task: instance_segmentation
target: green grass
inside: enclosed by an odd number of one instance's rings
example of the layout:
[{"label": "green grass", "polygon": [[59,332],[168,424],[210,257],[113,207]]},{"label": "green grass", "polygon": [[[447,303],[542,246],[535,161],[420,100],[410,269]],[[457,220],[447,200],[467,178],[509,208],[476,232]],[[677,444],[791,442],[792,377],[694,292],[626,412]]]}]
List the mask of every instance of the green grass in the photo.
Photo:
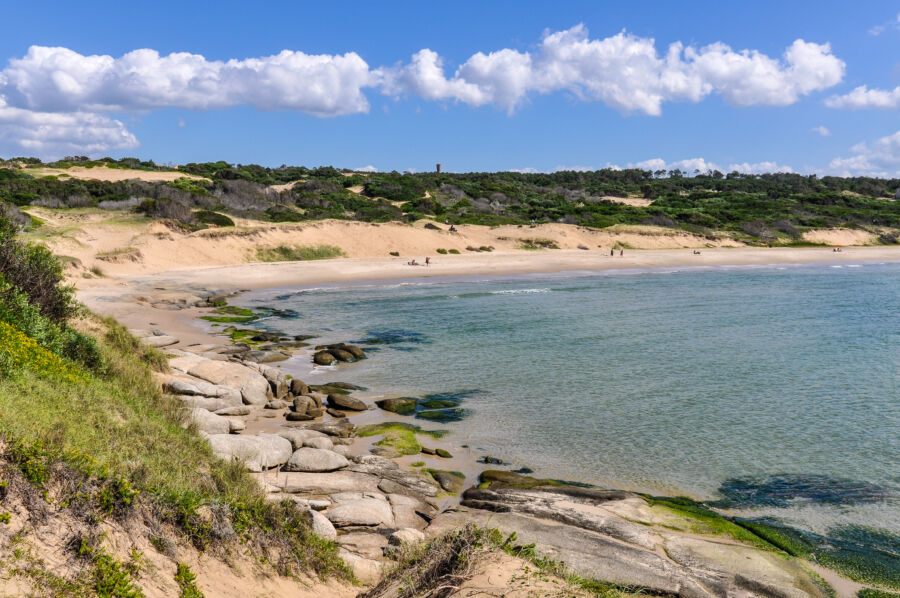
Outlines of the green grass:
[{"label": "green grass", "polygon": [[193,431],[181,427],[181,407],[177,400],[161,394],[147,363],[163,367],[166,359],[157,351],[147,351],[119,325],[111,321],[94,320],[89,323],[100,337],[100,347],[108,366],[102,376],[71,366],[78,376],[70,380],[50,378],[28,368],[19,369],[12,375],[0,378],[0,434],[7,442],[2,457],[18,466],[24,477],[37,487],[42,487],[60,462],[78,474],[94,481],[97,491],[88,499],[100,517],[114,510],[127,509],[137,501],[149,501],[155,514],[176,525],[195,546],[203,547],[216,540],[208,523],[196,513],[203,505],[224,505],[238,538],[280,547],[290,555],[278,563],[281,573],[314,572],[323,575],[351,576],[337,555],[334,545],[312,535],[302,513],[288,504],[267,504],[257,483],[238,465],[214,457],[207,442]]},{"label": "green grass", "polygon": [[252,316],[201,316],[201,319],[211,322],[218,323],[248,323],[256,320],[259,317],[254,315]]},{"label": "green grass", "polygon": [[357,431],[359,436],[364,437],[380,435],[384,438],[375,444],[394,449],[401,455],[414,455],[420,453],[422,448],[417,439],[416,435],[425,435],[435,438],[440,438],[448,433],[443,430],[425,430],[418,426],[411,424],[396,422],[386,422],[375,424],[362,425]]},{"label": "green grass", "polygon": [[304,261],[328,259],[346,256],[342,249],[336,246],[323,244],[314,246],[296,246],[280,245],[275,247],[263,248],[258,248],[256,254],[256,260],[263,262],[298,261]]}]

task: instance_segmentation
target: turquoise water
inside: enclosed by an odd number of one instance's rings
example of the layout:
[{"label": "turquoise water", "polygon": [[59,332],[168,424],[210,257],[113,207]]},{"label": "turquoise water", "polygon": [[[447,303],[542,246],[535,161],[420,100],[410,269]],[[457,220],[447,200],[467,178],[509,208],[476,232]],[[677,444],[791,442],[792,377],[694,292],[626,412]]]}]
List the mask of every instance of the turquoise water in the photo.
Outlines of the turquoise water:
[{"label": "turquoise water", "polygon": [[[260,324],[291,334],[314,334],[329,342],[380,338],[389,342],[370,345],[370,360],[315,375],[321,381],[338,379],[361,384],[387,396],[467,392],[460,405],[468,415],[460,422],[438,424],[397,416],[430,427],[450,428],[457,443],[534,470],[534,475],[706,500],[734,499],[726,505],[735,513],[779,517],[817,531],[851,522],[900,532],[900,446],[900,264],[858,264],[642,271],[330,286],[311,289],[277,289],[243,295],[236,303],[252,307],[266,306],[296,310],[297,318],[268,318]],[[743,502],[727,491],[761,487]]]}]

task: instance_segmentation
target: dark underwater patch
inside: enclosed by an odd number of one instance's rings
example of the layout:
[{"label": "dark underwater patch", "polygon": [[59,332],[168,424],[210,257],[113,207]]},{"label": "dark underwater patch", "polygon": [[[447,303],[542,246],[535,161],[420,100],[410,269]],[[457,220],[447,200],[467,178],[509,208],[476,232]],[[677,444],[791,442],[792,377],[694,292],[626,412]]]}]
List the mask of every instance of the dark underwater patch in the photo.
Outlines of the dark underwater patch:
[{"label": "dark underwater patch", "polygon": [[777,474],[765,477],[730,478],[721,484],[719,491],[723,499],[710,503],[710,506],[727,508],[768,506],[773,507],[788,507],[795,501],[800,500],[833,505],[847,505],[883,502],[897,495],[890,489],[871,483],[831,477],[824,475]]},{"label": "dark underwater patch", "polygon": [[463,408],[451,408],[447,409],[436,409],[421,411],[415,414],[415,418],[444,423],[457,422],[461,421],[470,414],[468,410]]},{"label": "dark underwater patch", "polygon": [[408,345],[428,344],[432,342],[426,335],[412,330],[400,329],[390,329],[386,330],[373,330],[367,331],[367,338],[352,341],[353,343],[363,345],[386,345],[395,350],[408,351],[416,350],[416,348]]}]

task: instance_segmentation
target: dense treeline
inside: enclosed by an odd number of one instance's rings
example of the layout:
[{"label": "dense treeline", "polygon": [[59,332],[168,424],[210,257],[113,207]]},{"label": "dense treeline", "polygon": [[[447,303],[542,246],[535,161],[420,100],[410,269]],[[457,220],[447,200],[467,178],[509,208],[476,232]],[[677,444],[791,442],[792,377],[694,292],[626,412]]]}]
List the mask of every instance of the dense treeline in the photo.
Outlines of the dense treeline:
[{"label": "dense treeline", "polygon": [[[332,218],[378,222],[430,218],[451,223],[497,224],[543,222],[562,222],[600,228],[618,224],[656,224],[704,233],[714,230],[733,230],[756,238],[795,237],[808,228],[843,226],[900,227],[900,205],[892,199],[900,187],[900,179],[822,177],[783,173],[755,175],[712,171],[689,176],[680,171],[619,170],[563,171],[552,173],[362,173],[328,167],[310,168],[283,165],[277,168],[221,162],[184,164],[178,171],[201,177],[205,180],[182,178],[173,182],[104,182],[51,176],[37,177],[28,174],[32,166],[64,168],[74,165],[160,170],[156,163],[129,158],[92,161],[80,156],[42,165],[37,159],[14,158],[5,162],[28,168],[0,168],[0,201],[21,205],[139,210],[152,216],[189,221],[201,209],[209,222],[209,212],[216,211],[274,221],[297,221]],[[648,205],[625,205],[615,198],[645,199]]]}]

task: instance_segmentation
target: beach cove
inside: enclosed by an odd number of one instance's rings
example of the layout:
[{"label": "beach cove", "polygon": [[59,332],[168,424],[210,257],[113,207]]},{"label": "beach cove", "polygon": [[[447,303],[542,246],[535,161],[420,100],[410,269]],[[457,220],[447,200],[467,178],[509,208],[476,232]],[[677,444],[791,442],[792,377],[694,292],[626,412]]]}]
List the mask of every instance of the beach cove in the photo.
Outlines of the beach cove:
[{"label": "beach cove", "polygon": [[[359,302],[361,295],[384,292],[384,283],[376,281],[360,282],[349,286],[344,283],[362,268],[358,260],[340,260],[336,261],[300,264],[255,265],[205,270],[173,272],[161,274],[153,283],[154,278],[144,278],[128,280],[127,285],[155,293],[151,297],[143,296],[143,305],[134,302],[135,295],[119,304],[108,294],[104,296],[99,288],[82,294],[90,301],[99,301],[97,309],[115,306],[118,317],[134,327],[141,327],[141,319],[152,315],[153,319],[144,320],[144,326],[154,323],[167,332],[171,329],[177,328],[194,342],[201,342],[210,338],[205,336],[211,327],[205,321],[200,328],[194,318],[200,314],[200,309],[187,305],[191,302],[182,298],[204,294],[227,292],[256,287],[258,292],[240,295],[231,300],[230,304],[249,307],[253,309],[264,306],[275,307],[278,302],[272,299],[297,292],[308,300],[310,294],[295,288],[297,276],[306,276],[306,284],[323,285],[325,287],[311,293],[328,297],[329,293],[350,294]],[[684,252],[626,252],[626,258],[606,258],[606,264],[613,264],[616,271],[612,276],[618,281],[643,274],[674,274],[694,276],[721,275],[729,271],[718,269],[717,263],[731,261],[741,262],[739,270],[765,271],[786,272],[778,268],[788,268],[792,271],[820,271],[825,268],[837,272],[841,261],[847,266],[860,266],[859,271],[878,266],[877,260],[896,259],[896,252],[881,248],[853,248],[838,255],[826,254],[822,249],[807,250],[721,250],[717,252],[703,251],[703,257],[709,262],[698,268],[695,255]],[[372,384],[367,391],[354,392],[353,396],[361,398],[368,403],[385,396],[397,396],[418,391],[419,396],[430,393],[448,392],[453,389],[430,387],[426,388],[381,384],[386,380],[383,376],[377,386],[371,383],[379,377],[374,375],[381,369],[387,369],[398,373],[396,361],[389,364],[393,367],[386,368],[388,356],[402,354],[387,348],[372,352],[369,359],[355,364],[343,365],[336,368],[318,368],[319,372],[309,375],[309,356],[300,355],[282,363],[284,371],[299,377],[309,384],[323,383],[338,380]],[[486,447],[470,445],[458,438],[459,434],[451,431],[461,426],[475,426],[485,420],[479,419],[479,414],[483,414],[484,405],[466,399],[464,408],[474,407],[474,416],[467,423],[439,425],[433,425],[429,422],[395,415],[378,410],[370,410],[350,418],[363,425],[380,421],[407,421],[426,428],[445,427],[451,429],[450,435],[439,441],[429,441],[433,448],[439,445],[445,447],[455,456],[448,463],[435,463],[435,458],[426,458],[428,467],[442,466],[465,473],[467,486],[477,482],[477,472],[489,466],[474,463],[476,459],[489,455],[504,458],[504,448],[501,443]],[[563,282],[566,287],[575,286],[593,277],[573,277],[572,273],[551,275],[551,282],[548,288],[546,275],[530,274],[505,279],[493,270],[475,277],[481,282],[473,282],[469,279],[446,279],[446,272],[442,277],[438,267],[427,268],[416,268],[416,273],[424,271],[439,280],[423,281],[422,287],[448,287],[457,288],[461,285],[506,285],[512,287],[487,290],[482,296],[517,298],[522,295],[542,295],[551,293],[550,288]],[[526,453],[508,451],[506,455],[513,454],[513,468],[525,466],[537,469],[535,476],[560,478],[598,484],[602,487],[626,488],[660,494],[689,494],[698,499],[710,499],[715,492],[714,485],[700,491],[675,484],[668,486],[649,483],[629,483],[620,476],[612,475],[602,476],[569,470],[555,476],[556,468],[552,463],[542,463],[533,456],[528,458]],[[265,318],[258,323],[272,330],[297,334],[290,326],[306,327],[303,333],[316,333],[316,343],[364,340],[359,333],[372,329],[369,323],[359,322],[357,317],[354,326],[346,327],[346,313],[343,325],[330,330],[318,330],[330,327],[320,322],[311,329],[304,322],[303,317],[280,322]],[[375,268],[384,279],[391,275],[410,277],[410,267],[403,267],[394,260],[369,260],[381,268]],[[266,269],[270,280],[289,281],[282,288],[269,290],[257,278],[260,274],[249,271],[259,267]],[[478,264],[488,256],[465,256],[457,258],[460,270],[465,262],[470,270],[478,271]],[[352,448],[359,452],[368,452],[378,438],[369,438],[354,440]],[[214,279],[222,282],[227,280],[229,284],[210,285],[204,289],[195,282],[189,286],[185,285],[176,293],[177,284],[184,284],[187,280],[204,281]],[[515,271],[516,267],[512,257],[506,264],[502,255],[490,256],[492,265],[500,264],[500,268]],[[265,417],[261,423],[249,423],[247,431],[261,431],[268,428],[274,420]],[[658,263],[661,258],[676,265],[647,269],[639,265],[648,261]],[[595,265],[591,261],[582,259],[579,264],[582,268],[567,268],[586,274]],[[415,364],[416,351],[407,353],[414,361],[404,366],[404,370],[413,372],[421,368]],[[403,457],[397,461],[405,468],[422,459],[416,457]],[[805,261],[814,263],[822,261],[823,254],[831,262],[826,265],[802,266],[795,265]],[[764,267],[762,263],[768,254],[770,261],[785,260],[786,264]],[[439,508],[451,507],[455,500],[445,496],[439,503]],[[572,260],[572,264],[578,263],[573,257],[553,255],[552,260]],[[405,280],[407,291],[418,287],[415,280]],[[155,308],[148,308],[146,299],[157,299]],[[135,291],[119,288],[119,294],[127,296]],[[821,532],[835,521],[823,521]],[[180,306],[188,309],[171,309],[181,301],[185,302]],[[617,459],[606,459],[614,469]],[[536,449],[541,441],[536,437],[532,444]],[[327,283],[340,282],[339,288],[333,288]],[[441,295],[458,294],[454,291],[441,291]],[[332,271],[330,280],[326,280],[328,270]],[[427,346],[442,346],[440,341]],[[328,323],[333,324],[340,321],[338,317]],[[890,268],[890,264],[881,264],[880,267]],[[302,314],[307,317],[317,312],[313,311],[309,314]],[[608,270],[604,279],[610,279]],[[328,307],[335,306],[332,300]],[[158,288],[148,288],[152,284]],[[331,294],[332,299],[339,295]],[[659,254],[649,256],[645,253]],[[627,266],[622,262],[631,262]],[[165,292],[158,287],[165,287]],[[863,509],[872,507],[868,504]],[[522,259],[516,256],[515,261]],[[286,274],[275,274],[280,271]],[[320,316],[327,312],[319,312]],[[430,443],[422,441],[423,445]]]}]

